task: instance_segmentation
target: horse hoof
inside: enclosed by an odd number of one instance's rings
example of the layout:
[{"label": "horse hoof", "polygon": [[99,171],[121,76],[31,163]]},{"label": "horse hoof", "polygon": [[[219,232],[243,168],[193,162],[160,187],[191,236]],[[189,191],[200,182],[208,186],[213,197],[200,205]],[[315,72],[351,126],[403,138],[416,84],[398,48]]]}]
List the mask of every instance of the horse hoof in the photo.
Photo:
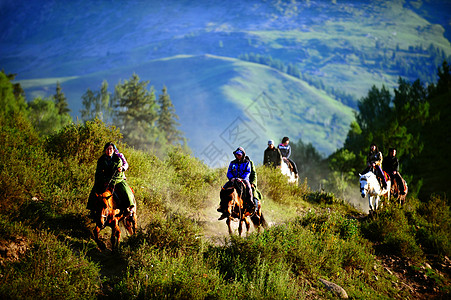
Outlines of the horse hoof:
[{"label": "horse hoof", "polygon": [[218,220],[222,220],[228,217],[228,215],[226,214],[222,214],[218,219]]}]

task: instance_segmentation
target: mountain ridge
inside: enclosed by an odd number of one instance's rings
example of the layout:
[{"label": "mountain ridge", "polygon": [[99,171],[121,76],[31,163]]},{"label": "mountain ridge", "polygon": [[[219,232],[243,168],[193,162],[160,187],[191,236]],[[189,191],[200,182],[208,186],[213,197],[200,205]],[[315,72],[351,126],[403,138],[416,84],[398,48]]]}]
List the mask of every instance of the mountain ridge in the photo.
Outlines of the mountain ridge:
[{"label": "mountain ridge", "polygon": [[[62,87],[68,98],[74,117],[78,116],[81,103],[80,96],[88,89],[99,89],[101,82],[106,79],[111,87],[121,80],[128,79],[135,70],[142,80],[150,80],[157,90],[166,85],[181,119],[181,129],[186,132],[192,148],[196,154],[205,148],[198,145],[203,136],[193,136],[189,133],[199,120],[213,119],[213,123],[204,126],[215,127],[220,119],[224,131],[231,119],[223,119],[222,108],[230,109],[229,113],[243,120],[252,120],[242,100],[249,104],[263,93],[291,105],[296,109],[285,109],[286,122],[279,120],[273,127],[286,129],[268,129],[259,134],[276,140],[285,135],[311,143],[326,155],[341,145],[346,135],[350,120],[349,116],[359,97],[363,97],[372,85],[395,87],[399,76],[412,80],[420,78],[423,82],[434,80],[438,64],[451,53],[451,45],[444,35],[446,31],[442,25],[432,23],[418,14],[422,10],[431,15],[431,7],[442,1],[434,1],[420,5],[414,1],[379,1],[361,1],[303,1],[299,2],[269,1],[226,2],[218,1],[182,1],[152,2],[130,1],[71,2],[45,1],[3,2],[0,23],[5,30],[0,35],[0,65],[6,72],[17,73],[18,82],[31,83],[23,79],[42,80],[41,87],[26,88],[27,97],[47,96],[53,93],[49,78],[78,78],[62,82]],[[354,97],[342,120],[337,121],[339,130],[332,133],[328,125],[335,113],[335,120],[340,117],[342,108],[335,107],[326,117],[312,106],[302,112],[297,110],[294,98],[303,99],[305,93],[318,102],[328,99],[332,108],[340,92],[346,92]],[[238,61],[240,56],[253,53],[269,63],[270,69],[261,69],[255,64],[250,68],[241,68]],[[211,109],[200,114],[200,110],[183,113],[191,106],[184,96],[190,85],[202,106]],[[208,105],[208,100],[216,94],[221,96],[220,110]],[[209,55],[220,57],[218,67],[201,60]],[[299,79],[314,90],[309,92],[295,84]],[[285,93],[269,91],[269,87],[292,90]],[[262,137],[254,148],[264,148],[266,138]],[[250,80],[245,74],[239,75],[237,70],[242,70],[255,77]],[[158,73],[143,69],[140,65],[156,68]],[[314,121],[308,114],[318,114],[317,119],[325,122]],[[223,65],[226,58],[231,60],[228,68]],[[122,69],[120,76],[108,76],[109,72],[117,74]],[[192,78],[193,74],[200,74],[198,79]],[[280,84],[285,79],[291,84]],[[324,129],[316,128],[322,122]],[[278,74],[273,80],[270,74]],[[199,67],[207,68],[200,72]],[[211,133],[218,136],[221,132]]]}]

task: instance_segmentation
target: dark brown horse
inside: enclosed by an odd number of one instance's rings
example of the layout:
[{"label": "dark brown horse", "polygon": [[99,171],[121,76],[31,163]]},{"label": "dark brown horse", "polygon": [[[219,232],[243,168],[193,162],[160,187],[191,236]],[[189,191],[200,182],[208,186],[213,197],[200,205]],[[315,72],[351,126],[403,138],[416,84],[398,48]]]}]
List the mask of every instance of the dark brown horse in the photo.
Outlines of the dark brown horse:
[{"label": "dark brown horse", "polygon": [[408,187],[406,182],[399,174],[399,178],[401,179],[404,186],[404,191],[401,191],[398,182],[399,181],[395,178],[393,178],[392,183],[393,181],[391,188],[391,194],[395,199],[401,206],[405,204],[406,197],[408,192]]},{"label": "dark brown horse", "polygon": [[242,223],[245,222],[247,231],[246,230],[246,235],[249,231],[250,227],[250,219],[255,227],[260,231],[260,227],[267,228],[267,224],[261,211],[261,207],[260,203],[257,212],[248,205],[245,205],[243,198],[246,193],[245,191],[246,187],[242,180],[237,179],[232,182],[227,187],[223,187],[220,193],[221,204],[220,205],[223,211],[225,211],[228,215],[226,222],[230,236],[232,232],[230,221],[238,221],[239,223],[238,231],[240,236],[242,232]]},{"label": "dark brown horse", "polygon": [[109,187],[105,192],[100,194],[96,194],[95,212],[96,216],[96,226],[93,231],[95,241],[101,250],[104,250],[106,247],[105,243],[99,239],[99,232],[107,226],[112,228],[111,240],[112,250],[115,250],[119,243],[121,235],[119,224],[122,220],[124,226],[130,234],[134,234],[136,231],[136,205],[135,210],[132,214],[119,216],[120,211],[119,206]]}]

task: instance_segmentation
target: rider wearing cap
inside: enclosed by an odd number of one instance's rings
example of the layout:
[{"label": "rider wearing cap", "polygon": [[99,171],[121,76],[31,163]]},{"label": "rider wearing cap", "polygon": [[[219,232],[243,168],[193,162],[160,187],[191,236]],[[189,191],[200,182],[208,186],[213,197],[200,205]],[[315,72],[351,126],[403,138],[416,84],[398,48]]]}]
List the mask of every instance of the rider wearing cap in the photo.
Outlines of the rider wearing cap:
[{"label": "rider wearing cap", "polygon": [[268,166],[281,168],[282,159],[282,156],[280,150],[274,146],[274,142],[273,140],[269,140],[268,142],[268,146],[264,153],[263,165]]},{"label": "rider wearing cap", "polygon": [[[244,149],[242,147],[238,147],[233,153],[235,157],[235,160],[231,161],[228,168],[227,177],[230,181],[225,185],[227,186],[231,183],[238,178],[242,180],[246,187],[246,191],[244,191],[248,194],[244,197],[244,203],[250,203],[253,207],[253,198],[251,185],[249,180],[251,172],[251,165],[250,161],[248,157],[246,157]],[[227,218],[227,212],[223,212],[221,207],[217,210],[224,213],[219,219]]]}]

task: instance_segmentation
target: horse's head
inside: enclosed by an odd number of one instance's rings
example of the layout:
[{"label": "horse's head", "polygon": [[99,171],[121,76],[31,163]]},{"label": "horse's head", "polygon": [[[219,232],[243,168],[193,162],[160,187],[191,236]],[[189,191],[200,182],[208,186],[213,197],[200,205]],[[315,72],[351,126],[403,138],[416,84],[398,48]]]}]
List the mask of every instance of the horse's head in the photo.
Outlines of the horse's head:
[{"label": "horse's head", "polygon": [[368,178],[367,174],[362,174],[364,175],[359,174],[360,176],[360,189],[361,197],[364,198],[368,192],[368,186],[369,188],[368,182]]},{"label": "horse's head", "polygon": [[99,217],[97,221],[100,222],[101,228],[105,227],[108,217],[110,213],[113,209],[111,203],[113,195],[109,189],[102,193],[96,193],[97,200],[97,206],[96,213],[97,213]]}]

